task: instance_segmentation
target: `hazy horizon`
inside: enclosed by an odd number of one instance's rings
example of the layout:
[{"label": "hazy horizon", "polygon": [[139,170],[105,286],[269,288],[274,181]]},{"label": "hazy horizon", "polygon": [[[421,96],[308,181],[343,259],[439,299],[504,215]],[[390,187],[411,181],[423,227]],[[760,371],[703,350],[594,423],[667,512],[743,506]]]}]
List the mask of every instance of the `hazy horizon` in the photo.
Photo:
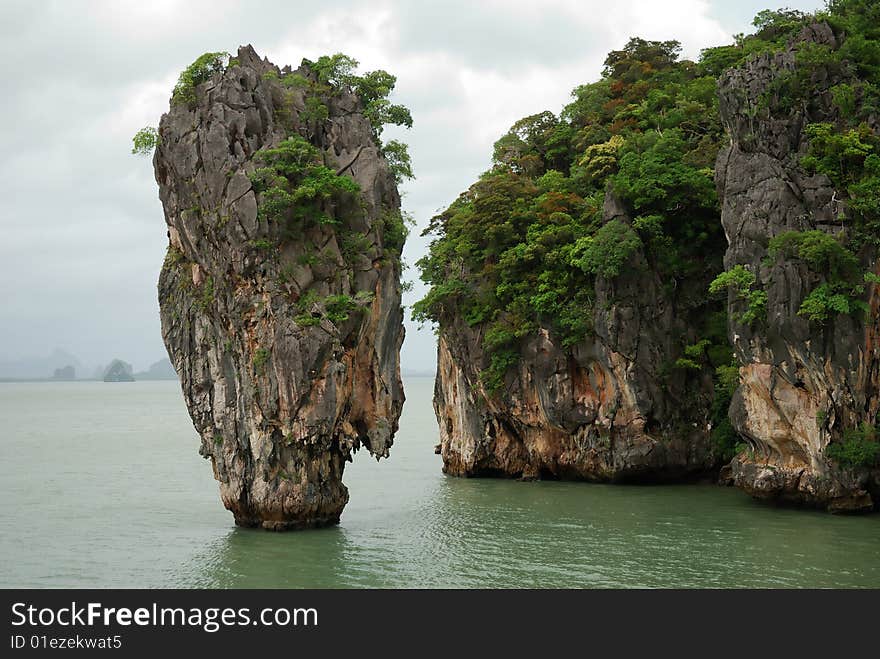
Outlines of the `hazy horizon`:
[{"label": "hazy horizon", "polygon": [[[702,48],[731,42],[733,33],[749,32],[752,16],[763,8],[777,8],[760,1],[676,0],[665,3],[625,0],[612,4],[594,1],[552,0],[545,2],[420,3],[417,7],[400,1],[303,3],[287,2],[182,2],[173,0],[127,4],[106,0],[83,3],[5,2],[0,9],[1,48],[7,72],[0,145],[7,156],[0,168],[9,193],[3,216],[4,240],[0,246],[0,273],[6,285],[0,319],[0,364],[44,359],[57,348],[72,354],[89,370],[121,357],[138,371],[167,356],[160,337],[156,283],[168,240],[150,159],[130,155],[131,136],[144,125],[157,125],[179,72],[204,51],[235,50],[242,44],[252,44],[259,54],[282,66],[341,51],[361,61],[361,70],[383,68],[399,77],[394,101],[409,106],[415,122],[412,130],[388,129],[387,135],[409,142],[416,179],[403,185],[404,207],[418,222],[403,253],[414,289],[403,297],[407,308],[425,292],[412,265],[425,253],[427,240],[419,235],[433,214],[453,201],[490,163],[492,145],[518,118],[548,109],[558,113],[575,86],[598,79],[607,52],[622,47],[630,36],[681,41],[685,58],[696,58]],[[433,371],[436,356],[433,332],[407,319],[401,369],[408,373]],[[823,1],[785,2],[792,9],[819,10]]]}]

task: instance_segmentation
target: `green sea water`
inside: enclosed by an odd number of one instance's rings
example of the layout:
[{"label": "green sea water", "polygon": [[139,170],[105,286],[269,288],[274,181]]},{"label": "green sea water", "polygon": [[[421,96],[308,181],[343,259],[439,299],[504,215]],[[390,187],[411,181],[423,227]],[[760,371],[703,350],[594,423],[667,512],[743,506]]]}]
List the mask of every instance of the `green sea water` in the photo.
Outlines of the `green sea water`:
[{"label": "green sea water", "polygon": [[5,587],[830,587],[880,587],[880,515],[849,517],[760,505],[736,490],[707,485],[629,486],[448,478],[442,474],[440,458],[433,453],[438,432],[431,407],[432,379],[411,377],[405,380],[407,400],[391,459],[377,462],[363,451],[345,471],[351,499],[337,528],[282,534],[236,528],[220,502],[209,464],[197,455],[198,442],[176,382],[0,383],[0,495],[0,586]]}]

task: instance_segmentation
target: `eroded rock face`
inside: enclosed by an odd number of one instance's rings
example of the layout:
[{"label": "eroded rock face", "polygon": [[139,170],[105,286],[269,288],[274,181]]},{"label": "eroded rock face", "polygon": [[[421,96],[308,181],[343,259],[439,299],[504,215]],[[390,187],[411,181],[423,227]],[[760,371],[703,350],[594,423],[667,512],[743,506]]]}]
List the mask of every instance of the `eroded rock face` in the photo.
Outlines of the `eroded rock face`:
[{"label": "eroded rock face", "polygon": [[[741,383],[731,405],[731,419],[737,431],[749,440],[752,450],[735,458],[730,468],[735,484],[757,497],[805,503],[836,510],[868,510],[876,503],[877,475],[864,470],[840,470],[830,463],[822,453],[834,436],[865,421],[873,422],[878,411],[880,375],[876,286],[870,288],[870,313],[862,317],[839,314],[821,326],[798,314],[801,302],[818,280],[799,260],[766,259],[769,239],[786,231],[819,230],[839,235],[847,225],[838,218],[848,211],[826,176],[808,176],[798,164],[809,148],[805,125],[835,119],[830,88],[841,81],[829,73],[815,73],[810,86],[815,91],[811,101],[788,112],[770,112],[765,95],[780,76],[796,67],[794,51],[765,55],[725,74],[719,82],[720,110],[732,142],[719,155],[715,174],[722,203],[722,222],[730,244],[724,260],[727,269],[741,264],[755,274],[768,295],[766,321],[750,324],[740,322],[745,305],[732,294],[729,301],[730,335],[740,367]],[[834,34],[826,24],[818,24],[805,29],[799,39],[837,47]],[[873,253],[861,253],[865,269],[877,269]]]},{"label": "eroded rock face", "polygon": [[[239,525],[279,530],[337,523],[349,496],[342,480],[344,464],[361,445],[378,458],[388,456],[404,399],[398,361],[403,334],[400,289],[400,245],[388,246],[385,234],[386,217],[399,211],[400,199],[391,173],[377,146],[359,99],[345,89],[323,93],[328,118],[304,119],[307,89],[279,83],[279,76],[293,73],[313,82],[316,77],[305,64],[297,72],[281,71],[247,47],[241,48],[229,67],[198,87],[195,105],[174,104],[161,121],[154,166],[170,238],[169,255],[161,271],[159,290],[163,338],[180,380],[188,409],[201,439],[201,454],[211,460],[223,502]],[[361,192],[342,199],[328,199],[321,208],[333,223],[313,223],[296,236],[281,236],[282,228],[257,211],[262,202],[249,177],[259,165],[254,155],[294,134],[304,137],[320,150],[326,166],[357,181]],[[331,300],[343,308],[330,313]]]},{"label": "eroded rock face", "polygon": [[[446,473],[464,476],[544,477],[601,481],[636,481],[669,480],[710,471],[717,462],[710,445],[709,407],[713,396],[711,378],[667,368],[680,354],[680,337],[689,335],[688,311],[678,308],[640,249],[631,256],[624,273],[613,279],[597,279],[594,319],[595,334],[590,341],[563,348],[546,329],[528,341],[521,352],[521,362],[507,374],[503,390],[489,394],[480,379],[480,371],[487,365],[479,330],[454,317],[441,318],[434,406],[440,428],[440,449]],[[625,210],[610,193],[605,197],[604,220],[631,222]]]}]

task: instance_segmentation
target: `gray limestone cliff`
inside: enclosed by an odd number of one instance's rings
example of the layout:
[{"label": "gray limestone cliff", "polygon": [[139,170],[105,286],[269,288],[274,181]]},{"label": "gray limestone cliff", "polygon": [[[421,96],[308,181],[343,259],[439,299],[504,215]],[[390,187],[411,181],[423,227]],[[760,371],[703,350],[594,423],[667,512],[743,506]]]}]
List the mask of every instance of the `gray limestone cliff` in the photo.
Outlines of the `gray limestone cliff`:
[{"label": "gray limestone cliff", "polygon": [[[730,244],[725,259],[727,270],[740,264],[756,276],[758,285],[766,292],[766,317],[754,323],[741,322],[745,302],[731,292],[729,303],[730,335],[740,367],[741,383],[734,396],[731,411],[733,425],[752,447],[733,460],[730,473],[736,485],[759,498],[810,504],[838,511],[869,510],[879,502],[878,473],[867,468],[847,469],[833,463],[825,453],[830,443],[864,422],[873,424],[880,406],[880,352],[876,286],[869,286],[863,298],[870,310],[864,314],[839,314],[820,324],[798,313],[804,297],[822,280],[797,259],[768,258],[769,240],[785,232],[817,230],[845,238],[850,225],[844,190],[836,190],[827,176],[807,174],[800,163],[808,148],[807,124],[837,119],[830,89],[841,80],[835,72],[823,69],[811,72],[809,100],[784,110],[773,92],[781,78],[798,67],[794,47],[781,52],[758,57],[739,68],[728,71],[719,81],[720,111],[731,142],[718,156],[716,179],[722,204],[722,222]],[[826,23],[806,27],[798,39],[836,49],[838,40]],[[876,255],[867,247],[857,254],[865,271],[877,271]]]},{"label": "gray limestone cliff", "polygon": [[[394,179],[357,96],[347,87],[321,84],[307,61],[296,71],[278,68],[247,47],[196,87],[189,102],[174,102],[161,120],[154,166],[171,244],[158,282],[163,338],[181,382],[187,407],[201,439],[201,454],[211,461],[222,499],[239,525],[279,530],[337,523],[349,496],[342,480],[344,465],[361,446],[378,458],[388,456],[404,399],[398,361],[403,335],[399,259],[403,241],[388,230],[399,218],[400,199]],[[309,171],[308,187],[296,187],[299,171]],[[323,194],[315,186],[332,186]]]},{"label": "gray limestone cliff", "polygon": [[[489,393],[479,374],[489,361],[482,347],[482,330],[452,316],[441,318],[434,406],[440,429],[440,449],[446,473],[463,476],[494,476],[609,481],[664,481],[702,475],[713,469],[718,461],[711,443],[710,409],[713,396],[712,377],[667,368],[681,355],[680,337],[694,334],[691,312],[663,286],[662,277],[649,265],[641,248],[630,256],[624,272],[615,278],[597,278],[593,335],[587,340],[567,348],[545,328],[523,343],[519,362],[511,368],[500,391]],[[604,221],[631,222],[627,211],[611,193],[605,196]]]}]

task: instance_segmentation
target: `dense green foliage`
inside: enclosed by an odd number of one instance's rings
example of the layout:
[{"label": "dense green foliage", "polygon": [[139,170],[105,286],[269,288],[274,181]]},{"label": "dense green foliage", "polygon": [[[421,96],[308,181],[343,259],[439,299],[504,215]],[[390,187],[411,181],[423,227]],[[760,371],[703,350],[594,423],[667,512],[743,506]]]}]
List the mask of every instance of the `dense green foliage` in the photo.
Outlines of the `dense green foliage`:
[{"label": "dense green foliage", "polygon": [[154,127],[146,126],[138,131],[132,138],[133,145],[131,153],[135,155],[151,155],[159,142],[158,130]]},{"label": "dense green foliage", "polygon": [[404,180],[414,178],[412,167],[411,159],[409,155],[407,145],[397,140],[389,140],[383,147],[383,153],[393,177],[398,184],[402,183]]},{"label": "dense green foliage", "polygon": [[260,193],[259,210],[260,216],[280,226],[282,236],[293,240],[300,235],[304,227],[316,224],[330,224],[337,221],[326,212],[325,205],[328,200],[360,191],[355,181],[325,166],[319,150],[299,135],[293,135],[274,148],[261,150],[254,158],[263,165],[253,172],[251,179],[255,192]]},{"label": "dense green foliage", "polygon": [[766,314],[767,293],[759,288],[755,288],[757,281],[756,275],[748,270],[742,265],[737,265],[729,270],[721,273],[712,281],[709,287],[709,292],[715,294],[729,290],[733,291],[737,298],[746,302],[748,308],[739,316],[739,321],[748,324],[764,318]]},{"label": "dense green foliage", "polygon": [[[501,386],[505,371],[518,360],[520,339],[545,326],[565,345],[571,345],[591,334],[596,280],[618,277],[635,265],[654,269],[684,309],[721,310],[721,305],[690,285],[717,271],[725,244],[720,228],[712,168],[722,135],[716,104],[715,80],[701,64],[678,60],[679,44],[632,39],[624,49],[609,54],[601,81],[575,88],[572,102],[557,116],[548,111],[519,120],[494,146],[494,167],[431,223],[429,231],[436,235],[428,255],[419,262],[423,279],[431,288],[413,309],[417,320],[441,322],[458,315],[471,326],[484,325],[483,343],[489,362],[483,376],[490,390]],[[632,224],[616,218],[603,224],[603,207],[608,190],[632,212]]]},{"label": "dense green foliage", "polygon": [[[683,373],[714,371],[715,394],[711,410],[712,439],[718,455],[727,460],[744,448],[727,415],[739,378],[725,334],[726,318],[719,295],[726,292],[740,304],[739,323],[763,323],[769,298],[756,268],[737,265],[715,277],[726,242],[721,234],[712,168],[722,139],[715,98],[716,79],[726,70],[755,57],[792,48],[797,66],[777,72],[776,80],[749,112],[783,118],[798,110],[807,118],[808,149],[799,162],[805,173],[826,175],[834,185],[840,231],[789,231],[770,239],[765,267],[782,260],[799,260],[811,276],[798,313],[820,324],[839,314],[864,313],[867,287],[880,282],[866,267],[880,245],[880,44],[880,4],[871,0],[830,0],[826,11],[810,14],[789,10],[759,12],[754,35],[738,35],[733,45],[703,50],[699,63],[678,61],[678,43],[634,40],[608,56],[601,80],[575,89],[573,102],[557,116],[547,111],[521,119],[494,146],[493,167],[431,223],[427,232],[434,235],[429,254],[418,263],[429,292],[414,306],[414,318],[448,327],[461,322],[480,330],[485,357],[482,378],[490,393],[503,387],[506,372],[519,362],[522,339],[545,327],[566,346],[590,336],[597,286],[614,279],[646,267],[660,276],[680,313],[687,313],[698,335],[683,337],[680,356],[671,366]],[[880,442],[874,426],[863,426],[828,446],[825,454],[843,467],[867,467],[880,461]],[[805,27],[817,21],[825,21],[835,33],[837,47],[795,41]],[[633,220],[603,216],[603,203],[610,192]],[[703,301],[691,293],[701,280],[712,295]],[[831,94],[815,93],[826,80]]]},{"label": "dense green foliage", "polygon": [[618,276],[623,266],[629,259],[632,254],[641,247],[642,243],[637,233],[629,224],[613,219],[599,228],[594,235],[589,235],[579,238],[575,244],[571,260],[572,265],[580,268],[588,273],[609,278]]},{"label": "dense green foliage", "polygon": [[880,432],[877,427],[864,422],[859,428],[851,429],[844,432],[842,441],[829,444],[825,449],[825,455],[845,468],[869,468],[877,464],[880,459]]},{"label": "dense green foliage", "polygon": [[[370,71],[361,75],[357,74],[358,61],[342,53],[331,55],[321,56],[316,62],[304,61],[317,75],[317,85],[311,85],[313,93],[325,93],[332,90],[347,87],[352,89],[362,101],[364,108],[364,115],[370,122],[378,142],[385,125],[395,125],[411,127],[413,122],[410,111],[404,106],[391,103],[388,97],[396,86],[396,77],[383,70]],[[405,152],[405,145],[398,143],[398,148],[403,147]]]}]

